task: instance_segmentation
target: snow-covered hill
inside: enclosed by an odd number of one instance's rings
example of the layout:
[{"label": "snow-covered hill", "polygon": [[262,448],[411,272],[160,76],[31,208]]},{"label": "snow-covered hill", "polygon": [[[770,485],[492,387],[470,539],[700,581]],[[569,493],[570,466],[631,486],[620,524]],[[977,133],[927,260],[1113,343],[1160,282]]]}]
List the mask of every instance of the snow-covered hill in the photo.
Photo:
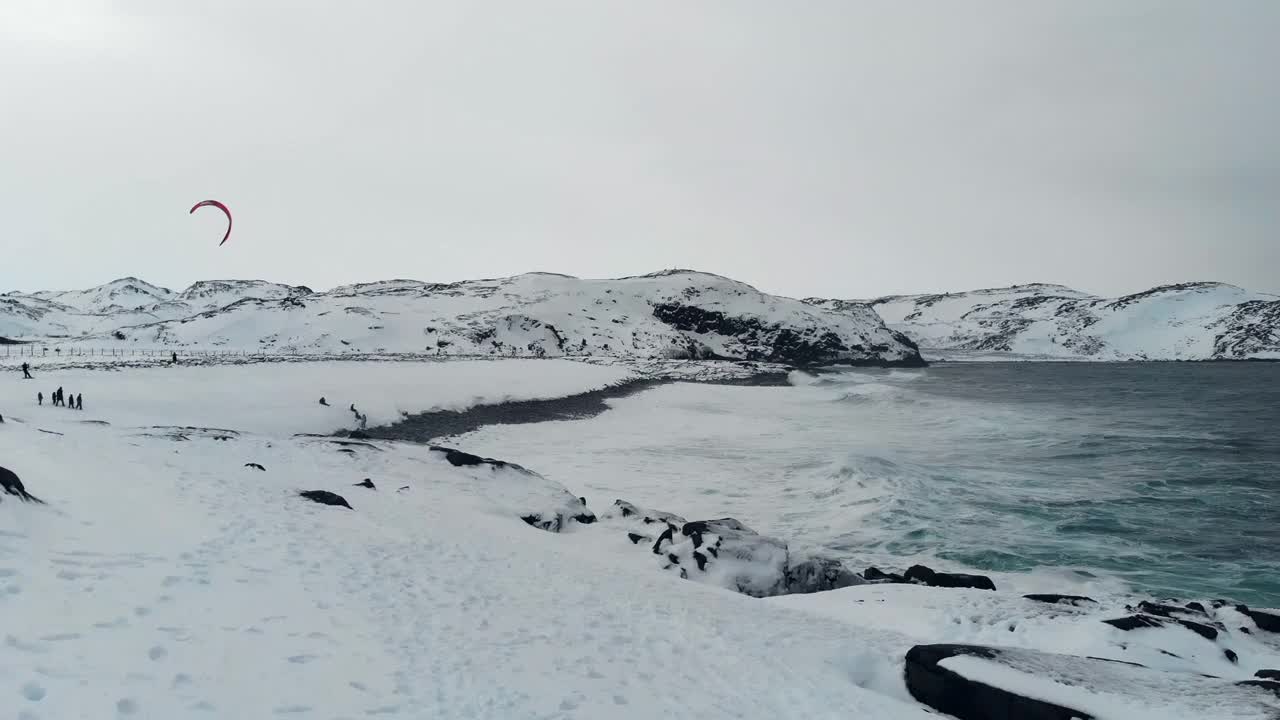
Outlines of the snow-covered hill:
[{"label": "snow-covered hill", "polygon": [[257,281],[204,281],[176,294],[130,278],[86,291],[0,295],[0,336],[17,339],[76,341],[99,347],[188,347],[345,353],[428,353],[444,355],[599,356],[748,359],[791,363],[920,364],[919,352],[908,339],[886,328],[874,313],[842,313],[761,292],[741,282],[706,273],[679,270],[611,280],[590,280],[545,273],[444,284],[400,280],[345,286],[326,292]]},{"label": "snow-covered hill", "polygon": [[1118,298],[1100,298],[1059,285],[1033,284],[958,293],[882,297],[865,301],[810,298],[804,302],[861,317],[875,311],[893,329],[903,333],[925,348],[929,357],[1008,357],[1098,360],[1178,360],[1280,358],[1280,296],[1250,292],[1231,285],[1201,282],[1163,286]]}]

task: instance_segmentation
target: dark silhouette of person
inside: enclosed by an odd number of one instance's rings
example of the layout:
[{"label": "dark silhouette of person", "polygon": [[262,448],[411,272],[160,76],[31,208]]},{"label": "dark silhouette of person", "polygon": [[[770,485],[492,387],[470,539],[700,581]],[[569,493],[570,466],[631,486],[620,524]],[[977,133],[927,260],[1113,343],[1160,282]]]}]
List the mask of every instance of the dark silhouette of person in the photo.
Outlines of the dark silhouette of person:
[{"label": "dark silhouette of person", "polygon": [[61,405],[63,400],[63,388],[60,386],[55,392],[53,402],[55,406]]},{"label": "dark silhouette of person", "polygon": [[83,405],[82,394],[77,394],[75,398],[76,410],[83,410]]},{"label": "dark silhouette of person", "polygon": [[25,362],[21,365],[24,376],[24,379],[34,379],[30,373],[30,367],[29,363]]},{"label": "dark silhouette of person", "polygon": [[42,392],[38,392],[37,397],[38,401],[38,405],[42,406],[43,404],[43,394]]},{"label": "dark silhouette of person", "polygon": [[171,363],[175,365],[178,361],[176,351],[174,351],[171,356]]}]

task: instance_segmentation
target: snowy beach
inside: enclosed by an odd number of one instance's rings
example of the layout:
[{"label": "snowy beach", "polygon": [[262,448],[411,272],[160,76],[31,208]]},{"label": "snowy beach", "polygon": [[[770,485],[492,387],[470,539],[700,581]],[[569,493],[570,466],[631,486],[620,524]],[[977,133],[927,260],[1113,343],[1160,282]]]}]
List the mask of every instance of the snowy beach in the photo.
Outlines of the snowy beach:
[{"label": "snowy beach", "polygon": [[[1105,718],[1271,718],[1280,704],[1267,688],[1237,684],[1280,664],[1280,643],[1249,614],[1202,599],[1204,612],[1175,608],[1170,619],[1135,609],[1140,596],[1103,578],[987,573],[997,590],[864,583],[861,566],[801,582],[795,574],[832,556],[808,538],[768,537],[783,528],[770,520],[758,536],[711,523],[704,534],[670,513],[724,514],[726,503],[661,485],[627,485],[631,452],[614,453],[587,431],[570,467],[548,466],[552,452],[518,448],[553,430],[629,421],[630,411],[609,411],[598,419],[496,427],[512,452],[499,454],[486,429],[455,439],[459,450],[491,455],[516,467],[406,443],[324,437],[351,424],[350,402],[384,423],[413,412],[577,395],[638,377],[626,364],[502,360],[417,363],[294,363],[109,370],[38,370],[36,382],[4,377],[3,461],[46,506],[0,496],[0,610],[7,619],[0,655],[0,691],[23,720],[75,717],[557,718],[636,717],[931,717],[908,686],[908,650],[940,643],[964,643],[1060,654],[951,657],[938,665]],[[667,386],[618,401],[654,413],[695,389],[726,396],[813,392],[802,387]],[[35,406],[28,397],[37,385],[85,391],[85,411]],[[1148,673],[1117,684],[1088,656],[1142,664]],[[315,504],[297,494],[311,489],[338,493],[353,509]],[[1089,596],[1089,601],[1052,603],[1022,597],[1037,592]],[[1102,621],[1151,616],[1160,621],[1129,631]],[[668,496],[666,514],[613,503],[621,498],[646,505]],[[568,481],[586,473],[591,489]],[[763,506],[746,517],[770,518]]]}]

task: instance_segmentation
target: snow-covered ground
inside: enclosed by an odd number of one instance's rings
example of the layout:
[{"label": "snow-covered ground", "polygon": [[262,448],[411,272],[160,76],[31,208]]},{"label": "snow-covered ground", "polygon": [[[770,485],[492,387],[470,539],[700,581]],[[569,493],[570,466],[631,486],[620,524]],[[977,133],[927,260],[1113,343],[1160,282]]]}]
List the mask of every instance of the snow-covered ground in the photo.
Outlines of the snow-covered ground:
[{"label": "snow-covered ground", "polygon": [[[1280,707],[1268,692],[1233,685],[1259,669],[1280,666],[1278,643],[1229,607],[1215,613],[1231,632],[1213,643],[1177,626],[1123,632],[1098,621],[1126,614],[1123,598],[1099,596],[1100,611],[1037,603],[1015,593],[880,585],[760,600],[664,571],[667,559],[632,541],[607,512],[610,497],[587,497],[600,523],[570,523],[558,534],[531,527],[520,516],[576,498],[579,488],[560,486],[555,467],[530,467],[544,478],[490,465],[458,466],[423,446],[292,436],[296,431],[326,427],[314,398],[329,386],[336,420],[351,399],[371,413],[403,409],[399,402],[446,402],[575,391],[617,379],[617,369],[505,362],[468,366],[324,363],[84,372],[87,408],[83,413],[30,405],[34,383],[7,374],[0,387],[24,400],[16,410],[1,399],[0,458],[47,506],[0,497],[0,708],[19,720],[78,718],[655,718],[874,718],[902,720],[937,717],[910,696],[903,678],[905,653],[918,643],[978,642],[1141,662],[1155,669],[1127,691],[1091,678],[1018,677],[1006,684],[1085,699],[1100,720],[1126,720],[1143,703],[1170,718],[1267,718]],[[339,492],[354,509],[314,504],[295,495],[304,489]],[[1209,683],[1194,673],[1214,674],[1212,704],[1175,692],[1189,682]],[[971,674],[1018,672],[961,659],[947,662]],[[151,428],[159,424],[221,426],[216,432]],[[598,472],[609,473],[608,451],[596,449]],[[1228,643],[1239,659],[1222,659]],[[377,489],[353,486],[368,477]]]},{"label": "snow-covered ground", "polygon": [[[56,430],[87,421],[104,421],[121,427],[190,426],[221,428],[260,434],[326,433],[359,427],[349,407],[354,404],[370,426],[394,423],[405,413],[463,409],[480,404],[562,397],[633,379],[637,376],[625,366],[595,365],[564,360],[507,359],[491,361],[256,363],[191,367],[186,365],[139,368],[64,369],[36,367],[34,380],[18,380],[22,375],[11,367],[0,385],[0,414]],[[57,387],[84,397],[84,411],[78,412],[50,406],[50,397]],[[45,406],[37,406],[37,392],[44,392]],[[330,405],[318,403],[323,396]]]}]

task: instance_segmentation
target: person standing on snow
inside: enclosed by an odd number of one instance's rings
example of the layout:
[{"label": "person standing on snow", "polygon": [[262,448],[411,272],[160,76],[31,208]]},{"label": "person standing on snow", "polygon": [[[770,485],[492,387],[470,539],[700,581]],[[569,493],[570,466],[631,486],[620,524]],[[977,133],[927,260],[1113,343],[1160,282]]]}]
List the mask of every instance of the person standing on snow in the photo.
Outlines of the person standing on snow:
[{"label": "person standing on snow", "polygon": [[41,406],[43,405],[43,394],[42,392],[38,392],[37,397],[38,401],[38,405]]},{"label": "person standing on snow", "polygon": [[83,405],[82,394],[78,393],[75,397],[75,404],[77,410],[83,410]]},{"label": "person standing on snow", "polygon": [[24,377],[23,379],[34,379],[30,373],[30,366],[28,362],[24,362],[21,367]]}]

